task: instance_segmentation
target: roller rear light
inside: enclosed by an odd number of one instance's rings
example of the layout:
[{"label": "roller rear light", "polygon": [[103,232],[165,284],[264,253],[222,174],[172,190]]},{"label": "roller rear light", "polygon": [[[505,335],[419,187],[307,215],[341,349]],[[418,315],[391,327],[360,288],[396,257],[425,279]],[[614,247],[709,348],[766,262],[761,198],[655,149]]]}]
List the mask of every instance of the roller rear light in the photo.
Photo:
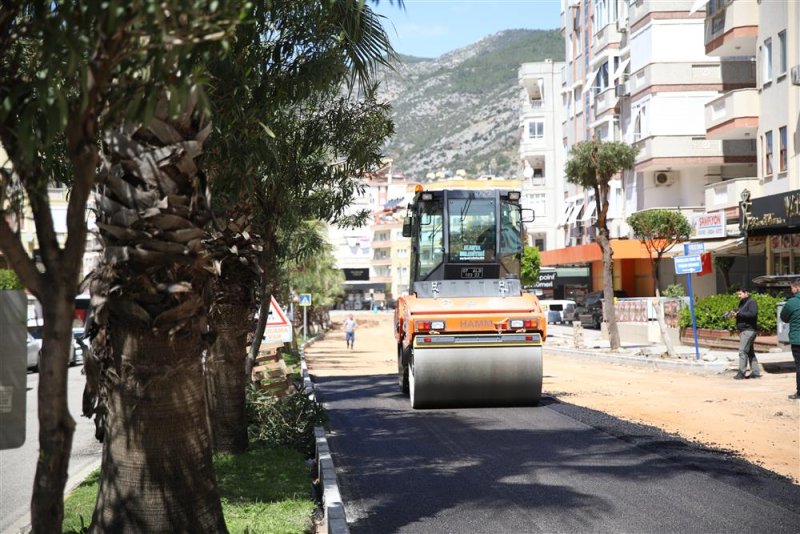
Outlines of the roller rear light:
[{"label": "roller rear light", "polygon": [[415,325],[417,332],[436,332],[445,330],[445,326],[446,324],[444,320],[431,320],[429,321],[416,321]]}]

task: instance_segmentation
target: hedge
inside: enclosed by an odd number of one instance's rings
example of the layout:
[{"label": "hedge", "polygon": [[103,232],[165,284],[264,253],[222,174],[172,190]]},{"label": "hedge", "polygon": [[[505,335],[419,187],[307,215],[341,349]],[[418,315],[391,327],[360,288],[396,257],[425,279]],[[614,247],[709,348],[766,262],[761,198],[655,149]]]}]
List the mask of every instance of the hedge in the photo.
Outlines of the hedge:
[{"label": "hedge", "polygon": [[24,288],[22,283],[15,272],[15,271],[8,269],[0,269],[0,290],[19,290]]},{"label": "hedge", "polygon": [[[732,294],[720,294],[697,299],[695,306],[696,323],[698,328],[734,331],[736,322],[734,318],[726,319],[722,317],[724,313],[737,309],[739,300],[737,296]],[[766,294],[752,293],[751,295],[758,305],[759,311],[757,320],[758,330],[769,334],[775,334],[777,327],[776,305],[785,299],[778,297],[774,297]],[[680,324],[682,328],[691,326],[691,317],[689,307],[682,307],[680,314]]]}]

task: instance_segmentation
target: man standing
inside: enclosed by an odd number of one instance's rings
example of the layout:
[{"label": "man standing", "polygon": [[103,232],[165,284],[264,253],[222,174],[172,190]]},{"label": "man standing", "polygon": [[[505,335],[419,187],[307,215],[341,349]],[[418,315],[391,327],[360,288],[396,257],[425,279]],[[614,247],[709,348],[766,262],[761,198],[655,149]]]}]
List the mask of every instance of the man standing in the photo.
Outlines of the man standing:
[{"label": "man standing", "polygon": [[736,318],[736,327],[740,334],[739,363],[738,373],[733,378],[738,380],[748,378],[745,374],[749,361],[750,371],[749,378],[759,378],[761,377],[754,349],[754,344],[757,333],[757,326],[758,306],[756,302],[750,295],[748,290],[744,289],[737,290],[737,295],[740,300],[738,308],[735,312],[730,312],[727,316]]},{"label": "man standing", "polygon": [[348,318],[344,322],[344,326],[347,348],[353,350],[355,331],[357,324],[352,313]]},{"label": "man standing", "polygon": [[793,295],[785,304],[781,311],[780,317],[782,321],[789,324],[789,340],[796,370],[796,390],[794,394],[789,395],[789,399],[796,400],[800,400],[800,278],[791,281],[790,287]]}]

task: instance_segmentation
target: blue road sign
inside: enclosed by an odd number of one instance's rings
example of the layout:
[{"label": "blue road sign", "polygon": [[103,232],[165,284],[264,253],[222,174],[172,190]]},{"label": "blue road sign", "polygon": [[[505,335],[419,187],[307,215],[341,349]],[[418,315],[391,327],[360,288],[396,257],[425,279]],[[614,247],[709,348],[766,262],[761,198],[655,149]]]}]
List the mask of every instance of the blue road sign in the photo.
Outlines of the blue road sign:
[{"label": "blue road sign", "polygon": [[300,298],[299,303],[300,306],[311,306],[311,294],[309,293],[303,293],[305,294],[300,294]]},{"label": "blue road sign", "polygon": [[704,242],[692,242],[684,244],[684,255],[691,255],[702,254],[704,251]]},{"label": "blue road sign", "polygon": [[675,273],[679,275],[686,274],[698,273],[702,271],[702,263],[700,255],[687,255],[685,256],[677,256],[673,258],[675,269]]}]

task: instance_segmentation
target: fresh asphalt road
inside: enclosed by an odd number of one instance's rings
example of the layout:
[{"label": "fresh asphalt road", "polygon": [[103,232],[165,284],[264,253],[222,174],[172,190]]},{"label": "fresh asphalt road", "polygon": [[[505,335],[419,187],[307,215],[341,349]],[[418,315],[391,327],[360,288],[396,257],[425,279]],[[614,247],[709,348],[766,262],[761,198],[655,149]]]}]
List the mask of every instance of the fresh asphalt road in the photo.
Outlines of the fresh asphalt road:
[{"label": "fresh asphalt road", "polygon": [[395,375],[318,377],[317,393],[330,415],[330,445],[350,529],[354,534],[399,532],[420,533],[637,532],[796,533],[800,522],[800,488],[766,471],[720,452],[701,448],[653,428],[625,422],[597,412],[544,397],[539,407],[410,410],[408,398],[400,394]]},{"label": "fresh asphalt road", "polygon": [[[39,448],[38,441],[37,391],[39,380],[39,374],[29,372],[27,376],[26,421],[26,440],[21,448],[0,451],[0,532],[17,532],[28,523],[30,503]],[[100,462],[102,446],[94,437],[94,422],[81,416],[81,399],[86,377],[81,374],[82,366],[69,368],[68,383],[68,396],[69,410],[76,423],[69,468],[70,484],[79,481],[80,476]]]}]

